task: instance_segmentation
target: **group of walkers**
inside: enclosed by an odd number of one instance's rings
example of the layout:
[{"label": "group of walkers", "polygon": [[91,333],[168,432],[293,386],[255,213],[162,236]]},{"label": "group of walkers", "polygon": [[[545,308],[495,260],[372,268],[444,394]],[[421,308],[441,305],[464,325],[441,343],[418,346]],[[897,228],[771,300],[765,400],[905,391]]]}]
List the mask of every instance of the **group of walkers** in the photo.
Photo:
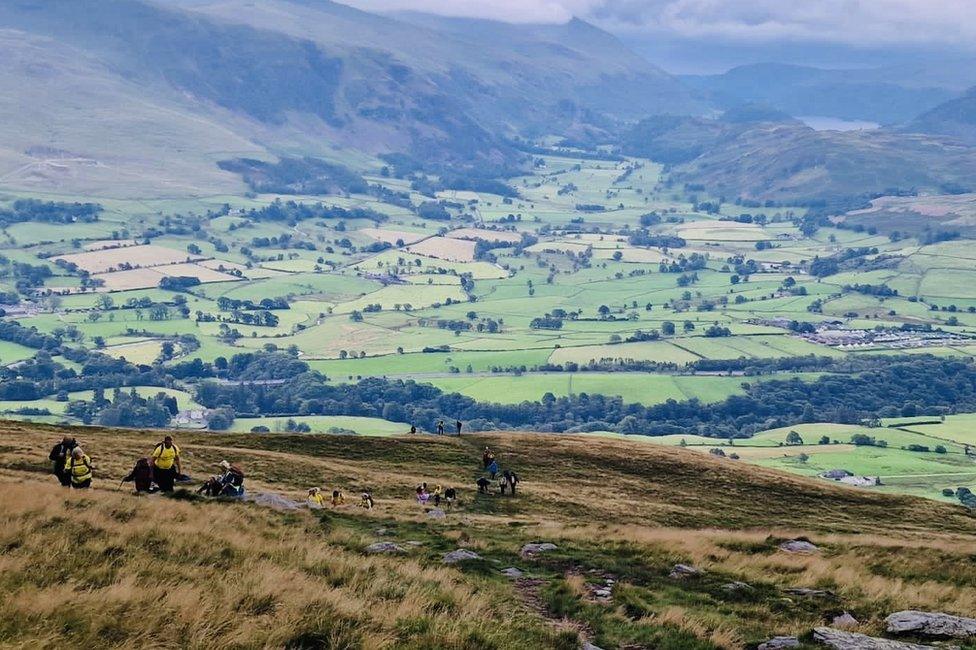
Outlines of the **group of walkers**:
[{"label": "group of walkers", "polygon": [[457,490],[453,487],[448,487],[445,491],[440,484],[434,486],[433,489],[428,489],[428,484],[425,482],[416,487],[416,501],[422,505],[427,505],[432,502],[436,506],[441,506],[442,499],[447,506],[453,505],[457,499]]},{"label": "group of walkers", "polygon": [[488,475],[488,477],[480,476],[476,482],[479,493],[486,494],[490,494],[492,483],[497,480],[497,487],[501,495],[509,494],[515,497],[517,486],[520,480],[517,474],[513,471],[507,469],[501,472],[501,476],[499,476],[499,465],[495,455],[490,448],[486,446],[483,453],[482,460],[483,469]]},{"label": "group of walkers", "polygon": [[[446,426],[444,420],[438,420],[436,427],[436,431],[438,435],[446,435]],[[454,427],[455,427],[456,436],[460,437],[463,429],[463,424],[461,420],[456,420]],[[416,425],[411,425],[409,432],[411,434],[416,434],[419,432]]]},{"label": "group of walkers", "polygon": [[[169,434],[153,448],[149,456],[139,458],[131,470],[122,480],[120,485],[133,481],[137,493],[174,492],[175,482],[190,482],[190,477],[183,473],[181,451]],[[84,452],[75,438],[66,436],[53,447],[49,455],[53,473],[63,486],[78,489],[91,488],[94,470],[91,458]],[[219,463],[220,473],[211,477],[199,488],[198,493],[209,496],[244,497],[244,472],[236,465],[223,460]]]}]

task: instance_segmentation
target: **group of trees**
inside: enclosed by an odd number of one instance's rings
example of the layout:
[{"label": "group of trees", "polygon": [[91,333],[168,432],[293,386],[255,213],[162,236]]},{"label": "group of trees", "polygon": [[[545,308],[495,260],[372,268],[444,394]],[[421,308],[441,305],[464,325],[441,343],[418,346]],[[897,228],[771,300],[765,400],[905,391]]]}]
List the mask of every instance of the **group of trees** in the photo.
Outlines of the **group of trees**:
[{"label": "group of trees", "polygon": [[32,199],[21,199],[15,201],[9,209],[0,208],[0,225],[31,221],[58,223],[93,222],[98,220],[99,215],[103,210],[101,205],[93,203],[81,203],[55,202]]}]

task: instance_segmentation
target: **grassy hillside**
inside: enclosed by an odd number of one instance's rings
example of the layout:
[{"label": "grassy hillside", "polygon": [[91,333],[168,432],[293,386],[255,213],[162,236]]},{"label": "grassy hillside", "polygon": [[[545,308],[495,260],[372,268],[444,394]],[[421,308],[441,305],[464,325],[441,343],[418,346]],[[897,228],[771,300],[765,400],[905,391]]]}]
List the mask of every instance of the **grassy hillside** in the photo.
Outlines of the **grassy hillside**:
[{"label": "grassy hillside", "polygon": [[[966,557],[976,552],[973,517],[962,508],[841,488],[676,449],[582,437],[526,435],[368,439],[351,436],[179,435],[188,472],[202,479],[222,457],[242,464],[252,493],[271,492],[300,501],[308,485],[342,488],[351,502],[361,489],[372,488],[378,507],[368,512],[352,506],[318,511],[277,511],[255,504],[132,496],[116,482],[134,458],[145,453],[160,434],[92,429],[73,429],[97,466],[95,489],[84,494],[62,492],[45,473],[47,448],[63,434],[58,428],[4,422],[0,435],[0,498],[9,522],[0,535],[3,555],[0,644],[16,646],[67,643],[101,647],[183,644],[193,647],[327,647],[576,648],[584,637],[602,647],[741,648],[779,633],[803,634],[841,608],[853,612],[865,632],[879,632],[881,619],[894,608],[919,607],[966,613],[976,607],[976,590]],[[478,495],[472,488],[486,443],[524,480],[518,498]],[[461,502],[442,519],[431,518],[412,498],[413,486],[422,481],[460,487]],[[777,549],[778,541],[804,534],[822,548],[814,555],[791,555]],[[557,550],[531,558],[518,556],[524,542],[555,542]],[[460,548],[474,551],[482,558],[447,567],[441,555]],[[676,562],[693,564],[705,573],[682,581],[667,577]],[[368,555],[365,547],[379,540],[401,544],[402,554]],[[812,588],[832,592],[819,598],[789,594],[791,588]],[[512,565],[525,573],[514,582],[499,572]],[[723,587],[734,580],[749,583],[747,591]],[[610,597],[595,592],[612,583]]]}]

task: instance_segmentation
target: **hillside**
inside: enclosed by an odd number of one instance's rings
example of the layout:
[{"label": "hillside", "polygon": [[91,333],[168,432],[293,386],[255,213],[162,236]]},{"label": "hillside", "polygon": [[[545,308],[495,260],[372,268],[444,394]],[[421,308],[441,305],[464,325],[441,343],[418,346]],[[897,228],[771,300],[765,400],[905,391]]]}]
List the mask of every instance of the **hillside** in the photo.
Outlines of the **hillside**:
[{"label": "hillside", "polygon": [[976,87],[973,87],[960,97],[943,103],[920,115],[910,122],[904,127],[907,131],[937,135],[946,136],[970,145],[976,145]]},{"label": "hillside", "polygon": [[[671,110],[694,111],[703,107],[681,83],[633,54],[609,35],[581,21],[553,27],[521,27],[477,21],[454,23],[412,16],[409,21],[374,15],[329,2],[276,1],[263,3],[185,1],[165,4],[131,0],[113,0],[80,9],[76,2],[19,2],[0,5],[2,49],[6,87],[19,89],[0,100],[6,137],[0,177],[7,188],[70,192],[110,192],[102,180],[109,168],[124,178],[142,179],[142,187],[113,186],[109,195],[168,196],[235,191],[241,181],[214,168],[215,158],[312,154],[357,167],[380,167],[373,155],[408,152],[420,164],[477,164],[489,170],[508,168],[519,158],[506,141],[514,136],[569,135],[601,131],[619,120]],[[67,152],[64,156],[37,156],[37,150]],[[71,129],[60,128],[70,106]]]},{"label": "hillside", "polygon": [[[742,648],[778,634],[806,634],[843,609],[853,613],[862,632],[881,633],[886,614],[909,607],[967,613],[976,605],[971,568],[973,517],[960,507],[839,488],[678,449],[582,437],[525,435],[367,439],[351,436],[179,435],[187,471],[199,480],[224,457],[244,466],[252,493],[272,493],[299,501],[310,484],[342,488],[352,503],[361,489],[373,489],[376,509],[276,510],[257,504],[132,496],[116,484],[135,457],[145,453],[160,434],[87,428],[73,430],[97,466],[96,488],[87,494],[63,493],[46,474],[46,452],[64,431],[53,427],[4,423],[0,451],[0,498],[10,521],[0,536],[5,552],[0,643],[13,646],[69,643],[100,647],[160,645],[157,629],[170,620],[181,643],[202,647],[520,647],[577,648],[584,637],[601,647]],[[482,446],[490,445],[504,466],[521,474],[521,494],[514,498],[475,494]],[[460,503],[439,519],[428,515],[411,497],[419,482],[460,487]],[[821,551],[794,555],[777,549],[779,542],[805,534]],[[441,556],[462,547],[481,557],[446,567]],[[520,558],[519,551],[527,542],[554,542],[557,549]],[[679,561],[704,571],[685,579],[667,577]],[[364,549],[380,541],[398,544],[401,552],[371,555]],[[499,572],[513,565],[523,573],[514,581]]]}]

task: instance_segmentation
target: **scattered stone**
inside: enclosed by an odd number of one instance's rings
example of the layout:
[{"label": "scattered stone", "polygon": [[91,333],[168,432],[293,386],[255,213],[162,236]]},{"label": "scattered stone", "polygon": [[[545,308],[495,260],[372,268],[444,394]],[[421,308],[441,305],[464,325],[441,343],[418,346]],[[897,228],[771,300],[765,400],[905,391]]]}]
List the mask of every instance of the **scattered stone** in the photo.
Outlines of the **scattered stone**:
[{"label": "scattered stone", "polygon": [[447,516],[443,509],[438,508],[434,508],[427,511],[427,516],[434,519],[443,519]]},{"label": "scattered stone", "polygon": [[249,493],[244,498],[245,501],[250,501],[257,504],[279,510],[294,510],[300,508],[303,504],[274,493],[268,493],[261,492],[257,493]]},{"label": "scattered stone", "polygon": [[684,564],[676,564],[673,568],[669,575],[669,578],[676,579],[683,579],[689,577],[701,575],[702,571],[695,567]]},{"label": "scattered stone", "polygon": [[500,572],[507,577],[514,579],[520,578],[523,576],[523,572],[517,568],[513,567],[508,568],[504,569]]},{"label": "scattered stone", "polygon": [[453,564],[465,561],[481,559],[480,555],[467,549],[460,549],[444,554],[442,562],[446,564]]},{"label": "scattered stone", "polygon": [[789,540],[779,545],[780,549],[786,552],[793,553],[815,553],[819,551],[818,547],[810,542],[805,540],[798,539],[796,540]]},{"label": "scattered stone", "polygon": [[835,599],[837,595],[830,591],[805,588],[792,588],[784,590],[787,593],[794,596],[809,598],[816,598]]},{"label": "scattered stone", "polygon": [[834,628],[845,629],[850,629],[855,628],[859,625],[859,621],[846,611],[839,615],[832,618],[831,624]]},{"label": "scattered stone", "polygon": [[552,551],[558,548],[554,543],[530,543],[525,545],[521,548],[520,555],[523,557],[531,557],[543,553]]},{"label": "scattered stone", "polygon": [[603,599],[608,599],[612,597],[612,590],[608,588],[598,588],[593,592],[595,597]]},{"label": "scattered stone", "polygon": [[401,546],[392,542],[377,542],[366,547],[364,552],[371,554],[396,553],[404,553],[405,549]]},{"label": "scattered stone", "polygon": [[722,589],[727,592],[734,593],[754,591],[754,588],[750,585],[746,583],[739,581],[735,581],[722,585]]},{"label": "scattered stone", "polygon": [[913,610],[907,610],[894,613],[886,618],[887,632],[895,634],[914,634],[923,636],[961,638],[976,638],[976,619],[959,617],[943,613],[930,613]]},{"label": "scattered stone", "polygon": [[405,544],[412,547],[418,547],[423,545],[423,542],[417,541],[406,541]]},{"label": "scattered stone", "polygon": [[375,534],[378,536],[385,536],[395,534],[390,530],[386,528],[379,528],[375,530]]},{"label": "scattered stone", "polygon": [[819,627],[814,630],[814,640],[819,643],[835,650],[934,650],[934,646],[913,644],[887,639],[871,637],[861,634],[833,629],[828,627]]},{"label": "scattered stone", "polygon": [[800,643],[797,637],[787,636],[778,636],[759,645],[757,650],[783,650],[800,647]]}]

